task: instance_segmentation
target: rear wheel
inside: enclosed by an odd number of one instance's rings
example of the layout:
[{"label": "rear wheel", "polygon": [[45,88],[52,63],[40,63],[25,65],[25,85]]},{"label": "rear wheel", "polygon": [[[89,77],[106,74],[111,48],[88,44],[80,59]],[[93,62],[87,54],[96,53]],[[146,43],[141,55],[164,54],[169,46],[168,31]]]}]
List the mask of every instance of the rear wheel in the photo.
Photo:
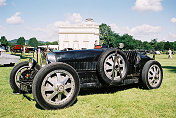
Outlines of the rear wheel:
[{"label": "rear wheel", "polygon": [[10,74],[9,82],[11,87],[13,91],[13,93],[17,93],[24,92],[20,90],[20,80],[24,78],[27,73],[28,75],[28,70],[30,67],[29,68],[29,63],[27,61],[23,61],[25,62],[22,62],[16,65],[12,70]]},{"label": "rear wheel", "polygon": [[67,64],[61,63],[52,63],[45,66],[41,69],[39,71],[35,77],[33,83],[32,89],[33,95],[36,101],[42,108],[47,109],[59,109],[67,107],[73,104],[79,92],[80,87],[79,78],[76,72],[72,67]]},{"label": "rear wheel", "polygon": [[151,60],[147,62],[144,66],[142,72],[142,80],[144,88],[148,89],[152,89],[159,88],[162,82],[163,78],[163,73],[160,63],[154,60]]}]

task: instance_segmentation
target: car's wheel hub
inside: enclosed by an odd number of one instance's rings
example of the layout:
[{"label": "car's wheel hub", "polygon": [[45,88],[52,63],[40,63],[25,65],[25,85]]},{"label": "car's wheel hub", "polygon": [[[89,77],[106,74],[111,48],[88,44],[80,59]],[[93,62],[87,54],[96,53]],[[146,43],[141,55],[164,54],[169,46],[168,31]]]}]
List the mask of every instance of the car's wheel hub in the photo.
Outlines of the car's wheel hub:
[{"label": "car's wheel hub", "polygon": [[159,83],[161,79],[161,71],[158,65],[153,65],[149,68],[148,75],[148,80],[149,84],[153,87],[156,87]]},{"label": "car's wheel hub", "polygon": [[[123,57],[119,54],[115,55],[115,53],[114,53],[110,54],[110,55],[106,57],[104,64],[104,71],[106,76],[110,79],[112,79],[113,74],[114,76],[114,80],[116,80],[124,76],[125,74],[125,70],[126,72],[125,67],[125,61]],[[118,58],[116,62],[114,63],[115,56],[119,57]],[[116,66],[115,67],[115,68],[112,67]],[[114,72],[113,70],[114,68]]]},{"label": "car's wheel hub", "polygon": [[57,70],[50,72],[44,79],[42,83],[41,90],[42,95],[44,99],[44,100],[53,105],[59,105],[63,104],[71,99],[75,90],[75,83],[73,78],[71,74],[68,72],[64,70]]},{"label": "car's wheel hub", "polygon": [[58,92],[64,92],[64,85],[58,85],[56,89]]},{"label": "car's wheel hub", "polygon": [[15,81],[16,85],[20,88],[20,82],[22,81],[30,78],[30,73],[29,75],[30,71],[28,70],[29,68],[29,66],[24,66],[20,68],[16,73],[15,77]]}]

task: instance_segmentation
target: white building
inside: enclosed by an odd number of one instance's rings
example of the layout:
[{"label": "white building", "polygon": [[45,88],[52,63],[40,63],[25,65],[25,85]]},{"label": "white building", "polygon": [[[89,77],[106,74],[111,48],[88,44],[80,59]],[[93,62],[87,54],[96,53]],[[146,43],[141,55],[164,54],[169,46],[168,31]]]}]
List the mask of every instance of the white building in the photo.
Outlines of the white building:
[{"label": "white building", "polygon": [[95,45],[99,45],[99,25],[92,20],[94,19],[89,19],[91,18],[87,19],[86,20],[86,21],[80,24],[75,24],[63,25],[59,27],[59,50],[63,50],[64,48],[81,49],[85,48],[88,49],[93,49]]}]

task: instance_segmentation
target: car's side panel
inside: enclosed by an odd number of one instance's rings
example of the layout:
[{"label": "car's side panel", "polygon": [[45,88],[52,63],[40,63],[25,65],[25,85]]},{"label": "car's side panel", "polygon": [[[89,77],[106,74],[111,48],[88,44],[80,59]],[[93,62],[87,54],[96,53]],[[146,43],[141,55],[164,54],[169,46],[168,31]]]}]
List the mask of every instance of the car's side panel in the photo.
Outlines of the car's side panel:
[{"label": "car's side panel", "polygon": [[75,68],[75,70],[79,72],[80,71],[90,71],[88,70],[96,71],[96,67],[97,63],[98,60],[100,55],[101,55],[104,50],[102,49],[98,49],[94,50],[83,50],[71,51],[67,51],[59,52],[55,53],[57,61],[58,62],[62,62],[66,63],[70,65],[74,68]]},{"label": "car's side panel", "polygon": [[[65,51],[55,52],[56,60],[58,62],[62,62],[66,63],[70,65],[77,71],[80,78],[80,80],[81,88],[100,87],[102,86],[101,82],[97,74],[97,63],[101,54],[107,49],[93,49],[91,50],[81,50]],[[139,63],[146,63],[149,59],[148,57],[139,55],[137,51],[124,51],[127,57],[128,63],[128,74],[127,78],[123,81],[130,79],[130,82],[133,82],[134,82],[132,76],[135,75],[140,75],[140,70],[139,72],[141,66],[144,67]],[[140,58],[140,60],[137,59],[137,56],[141,57]],[[125,84],[129,82],[124,82]],[[136,83],[137,80],[135,80]],[[144,61],[143,59],[144,57]],[[136,77],[134,78],[136,79]]]}]

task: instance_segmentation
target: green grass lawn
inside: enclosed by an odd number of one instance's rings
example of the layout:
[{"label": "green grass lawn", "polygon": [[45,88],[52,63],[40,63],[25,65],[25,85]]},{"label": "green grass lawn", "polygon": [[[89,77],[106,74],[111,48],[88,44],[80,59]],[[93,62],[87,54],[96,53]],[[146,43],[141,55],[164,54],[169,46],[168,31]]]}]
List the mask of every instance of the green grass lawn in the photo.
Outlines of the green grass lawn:
[{"label": "green grass lawn", "polygon": [[[156,55],[156,59],[160,62],[163,68],[164,73],[164,77],[162,85],[159,89],[151,90],[145,90],[134,87],[130,87],[127,89],[123,89],[123,87],[119,87],[116,92],[110,92],[91,94],[90,93],[77,96],[77,102],[72,106],[68,108],[60,110],[43,110],[38,107],[33,99],[32,94],[26,94],[26,96],[22,95],[13,95],[9,83],[9,74],[13,67],[0,67],[0,118],[5,117],[27,117],[31,118],[36,117],[45,117],[54,118],[52,117],[63,118],[69,117],[78,118],[82,117],[103,118],[118,118],[122,117],[127,118],[131,117],[137,118],[135,117],[142,118],[156,118],[160,117],[169,118],[176,118],[176,55],[174,55],[172,59],[168,59],[166,55]],[[30,55],[25,55],[21,61],[27,60]]]}]

